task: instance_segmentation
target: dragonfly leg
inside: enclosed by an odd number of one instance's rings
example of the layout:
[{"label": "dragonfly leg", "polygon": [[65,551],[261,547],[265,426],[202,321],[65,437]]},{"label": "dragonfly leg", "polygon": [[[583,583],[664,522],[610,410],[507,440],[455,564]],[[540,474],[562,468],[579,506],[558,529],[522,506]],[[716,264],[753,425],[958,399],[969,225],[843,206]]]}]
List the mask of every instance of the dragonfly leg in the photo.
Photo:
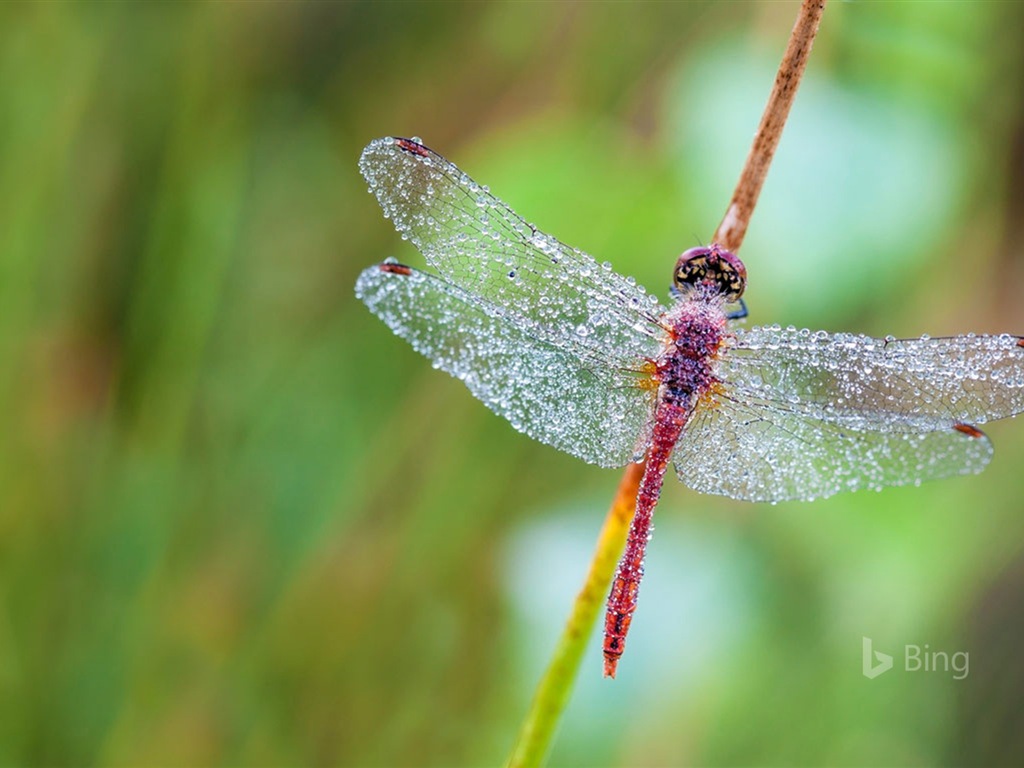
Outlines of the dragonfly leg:
[{"label": "dragonfly leg", "polygon": [[725,314],[728,320],[736,320],[746,318],[749,314],[748,309],[743,298],[737,300],[739,307]]}]

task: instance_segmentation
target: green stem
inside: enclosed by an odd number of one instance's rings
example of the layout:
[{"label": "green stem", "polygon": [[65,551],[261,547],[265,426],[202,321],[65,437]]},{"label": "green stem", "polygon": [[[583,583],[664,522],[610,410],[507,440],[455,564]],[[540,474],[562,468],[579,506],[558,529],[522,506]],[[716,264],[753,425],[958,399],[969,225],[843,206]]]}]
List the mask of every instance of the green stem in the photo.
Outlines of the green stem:
[{"label": "green stem", "polygon": [[547,754],[561,715],[569,698],[587,642],[608,592],[618,559],[621,555],[635,506],[639,483],[643,473],[644,464],[631,464],[625,472],[600,534],[591,565],[583,586],[576,598],[570,615],[546,672],[541,680],[516,744],[507,764],[509,768],[541,766]]}]

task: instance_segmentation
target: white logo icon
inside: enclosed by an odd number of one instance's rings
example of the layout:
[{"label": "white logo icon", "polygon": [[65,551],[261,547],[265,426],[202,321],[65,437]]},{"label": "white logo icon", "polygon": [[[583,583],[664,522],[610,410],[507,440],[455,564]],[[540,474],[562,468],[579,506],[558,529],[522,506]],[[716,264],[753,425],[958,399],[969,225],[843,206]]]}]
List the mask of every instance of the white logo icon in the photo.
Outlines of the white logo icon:
[{"label": "white logo icon", "polygon": [[[889,670],[893,667],[893,656],[876,651],[873,651],[872,638],[862,637],[862,669],[863,675],[869,679],[873,679]],[[878,665],[874,665],[875,657],[878,661]]]}]

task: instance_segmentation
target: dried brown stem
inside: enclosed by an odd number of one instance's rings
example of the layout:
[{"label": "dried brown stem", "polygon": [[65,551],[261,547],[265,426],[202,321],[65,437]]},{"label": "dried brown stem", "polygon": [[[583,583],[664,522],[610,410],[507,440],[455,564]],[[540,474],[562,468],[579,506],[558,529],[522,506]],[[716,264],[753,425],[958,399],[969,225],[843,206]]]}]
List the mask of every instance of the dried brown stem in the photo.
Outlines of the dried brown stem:
[{"label": "dried brown stem", "polygon": [[807,62],[825,5],[825,0],[804,0],[802,4],[758,129],[728,208],[712,240],[731,251],[737,251],[742,243],[767,173],[780,139]]}]

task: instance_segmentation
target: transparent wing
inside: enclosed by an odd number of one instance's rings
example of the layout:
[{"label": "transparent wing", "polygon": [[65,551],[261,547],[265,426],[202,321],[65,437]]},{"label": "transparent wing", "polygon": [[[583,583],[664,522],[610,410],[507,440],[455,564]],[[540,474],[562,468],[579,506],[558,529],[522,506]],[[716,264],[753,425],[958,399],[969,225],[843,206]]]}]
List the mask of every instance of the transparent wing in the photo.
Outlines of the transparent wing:
[{"label": "transparent wing", "polygon": [[676,449],[674,461],[681,480],[697,490],[751,500],[768,501],[821,497],[848,490],[914,483],[928,479],[980,471],[987,464],[992,450],[988,438],[971,426],[1024,411],[1024,348],[1019,337],[1006,335],[900,340],[767,327],[736,332],[720,353],[715,372],[719,383],[700,403]]},{"label": "transparent wing", "polygon": [[981,431],[962,432],[952,427],[930,432],[859,431],[792,411],[784,411],[775,403],[732,400],[722,393],[715,393],[695,412],[672,456],[680,480],[696,491],[751,501],[807,500],[830,496],[840,492],[919,483],[925,480],[979,472],[988,464],[992,454],[992,444]]},{"label": "transparent wing", "polygon": [[960,423],[978,424],[1024,412],[1024,347],[1019,337],[1008,335],[988,336],[968,335],[948,338],[878,339],[857,335],[764,327],[737,331],[730,343],[722,349],[717,377],[729,385],[735,400],[759,402],[853,429],[916,432],[938,430]]},{"label": "transparent wing", "polygon": [[489,311],[460,288],[433,276],[404,266],[385,263],[366,269],[357,281],[356,294],[397,334],[441,368],[462,381],[476,397],[526,435],[600,466],[621,466],[633,460],[636,452],[644,447],[656,392],[646,376],[596,360],[592,366],[571,351],[538,337],[508,314]]},{"label": "transparent wing", "polygon": [[612,272],[609,265],[599,266],[590,255],[568,247],[536,229],[447,160],[414,140],[387,137],[373,141],[363,152],[359,166],[383,209],[403,237],[410,240],[447,281],[463,290],[466,302],[503,308],[531,326],[531,332],[555,347],[578,349],[578,354],[601,348],[605,358],[624,361],[656,356],[664,333],[657,321],[665,309],[632,280]]}]

